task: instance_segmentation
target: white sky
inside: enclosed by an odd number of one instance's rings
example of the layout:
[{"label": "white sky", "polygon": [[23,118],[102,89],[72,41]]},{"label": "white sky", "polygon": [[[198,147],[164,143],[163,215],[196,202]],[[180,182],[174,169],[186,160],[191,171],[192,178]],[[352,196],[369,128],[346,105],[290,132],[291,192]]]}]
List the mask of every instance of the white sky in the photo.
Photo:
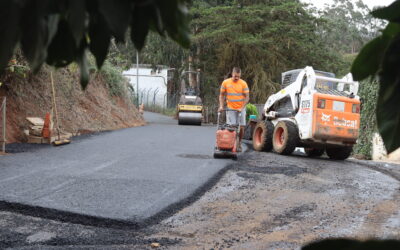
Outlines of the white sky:
[{"label": "white sky", "polygon": [[[361,0],[371,9],[372,9],[377,6],[387,6],[393,2],[395,1],[393,0]],[[318,8],[322,8],[326,2],[327,3],[329,4],[335,2],[332,0],[300,0],[303,2],[307,3],[311,3]]]}]

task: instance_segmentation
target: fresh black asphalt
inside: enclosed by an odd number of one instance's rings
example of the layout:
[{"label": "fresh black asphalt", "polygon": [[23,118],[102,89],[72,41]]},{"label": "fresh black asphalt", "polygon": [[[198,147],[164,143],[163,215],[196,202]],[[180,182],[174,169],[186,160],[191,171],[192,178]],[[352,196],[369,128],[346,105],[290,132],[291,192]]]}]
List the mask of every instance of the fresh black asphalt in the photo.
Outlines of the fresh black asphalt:
[{"label": "fresh black asphalt", "polygon": [[51,214],[55,217],[59,214],[83,219],[86,217],[138,224],[163,213],[196,194],[220,174],[231,161],[227,160],[214,160],[212,156],[215,139],[215,126],[178,126],[175,119],[153,113],[146,113],[145,118],[149,125],[104,133],[82,139],[74,140],[71,144],[58,147],[42,147],[37,150],[3,156],[0,159],[0,208],[13,208],[28,211],[33,210]]}]

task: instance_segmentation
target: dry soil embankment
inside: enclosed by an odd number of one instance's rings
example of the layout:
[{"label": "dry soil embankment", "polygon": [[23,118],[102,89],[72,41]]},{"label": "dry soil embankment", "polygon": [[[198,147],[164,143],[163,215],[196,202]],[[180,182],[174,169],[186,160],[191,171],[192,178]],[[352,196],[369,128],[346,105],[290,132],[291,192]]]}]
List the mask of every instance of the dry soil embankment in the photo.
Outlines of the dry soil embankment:
[{"label": "dry soil embankment", "polygon": [[[63,131],[69,132],[75,134],[80,134],[108,130],[112,130],[136,126],[140,126],[145,124],[144,120],[130,100],[127,93],[125,96],[111,96],[104,77],[100,74],[95,73],[91,75],[91,80],[86,90],[81,89],[79,81],[79,70],[73,67],[69,67],[65,69],[60,69],[54,72],[54,80],[56,92],[57,107],[60,119],[60,124]],[[52,108],[52,96],[50,78],[50,69],[44,66],[38,74],[33,74],[28,71],[7,71],[0,78],[1,85],[0,90],[0,98],[7,96],[7,143],[20,142],[27,141],[23,131],[29,127],[29,124],[25,117],[45,117],[46,112],[51,112]],[[128,93],[125,85],[125,92]]]}]

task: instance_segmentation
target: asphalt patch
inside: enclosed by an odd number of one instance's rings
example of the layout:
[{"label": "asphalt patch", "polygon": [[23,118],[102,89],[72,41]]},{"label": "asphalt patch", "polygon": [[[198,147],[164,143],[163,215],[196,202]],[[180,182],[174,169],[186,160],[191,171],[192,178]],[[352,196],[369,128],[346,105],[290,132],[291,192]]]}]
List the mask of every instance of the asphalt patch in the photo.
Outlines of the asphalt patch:
[{"label": "asphalt patch", "polygon": [[[53,145],[49,144],[42,144],[22,143],[9,143],[11,144],[6,144],[6,153],[14,154],[19,153],[31,152],[35,152],[39,150],[51,147],[53,147]],[[92,138],[101,135],[112,132],[111,130],[105,130],[107,131],[102,131],[86,133],[78,136],[73,136],[71,139],[72,143],[75,141],[80,141]]]},{"label": "asphalt patch", "polygon": [[138,237],[130,238],[125,235],[112,235],[115,237],[110,237],[111,235],[104,235],[104,238],[96,237],[88,238],[84,239],[76,238],[64,238],[56,237],[46,242],[43,242],[42,245],[51,246],[74,246],[78,245],[91,246],[99,246],[126,245],[149,245],[154,242],[156,242],[165,247],[175,245],[180,243],[182,239],[174,238],[176,239],[164,238],[155,238],[143,239],[142,237]]},{"label": "asphalt patch", "polygon": [[75,213],[73,212],[62,211],[55,209],[18,203],[4,201],[0,201],[0,210],[3,211],[15,212],[24,215],[70,223],[105,228],[109,228],[127,230],[136,230],[143,229],[158,223],[162,220],[171,216],[185,207],[190,205],[202,197],[204,193],[211,189],[232,166],[231,165],[227,165],[219,171],[203,185],[201,186],[191,195],[182,200],[168,206],[156,214],[142,221],[131,221],[111,219]]},{"label": "asphalt patch", "polygon": [[307,169],[299,167],[295,165],[277,166],[261,167],[253,166],[249,164],[244,165],[242,164],[236,164],[232,170],[249,172],[263,174],[282,174],[291,177],[307,172]]},{"label": "asphalt patch", "polygon": [[19,153],[29,152],[33,152],[46,148],[51,147],[51,145],[49,144],[37,144],[19,143],[12,143],[6,145],[6,153],[14,154]]},{"label": "asphalt patch", "polygon": [[213,157],[209,155],[199,154],[178,154],[177,156],[182,158],[197,159],[213,159]]}]

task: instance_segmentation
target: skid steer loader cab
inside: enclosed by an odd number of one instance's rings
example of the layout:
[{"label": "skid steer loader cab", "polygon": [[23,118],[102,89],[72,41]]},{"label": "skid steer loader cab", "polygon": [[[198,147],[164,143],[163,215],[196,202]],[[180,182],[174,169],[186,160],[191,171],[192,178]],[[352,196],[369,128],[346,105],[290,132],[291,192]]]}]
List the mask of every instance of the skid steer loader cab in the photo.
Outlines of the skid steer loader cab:
[{"label": "skid steer loader cab", "polygon": [[282,74],[282,90],[269,97],[264,107],[264,115],[265,119],[255,130],[253,136],[253,145],[256,150],[273,150],[282,154],[291,154],[296,147],[304,147],[306,154],[310,156],[321,156],[325,150],[329,157],[335,159],[346,159],[350,154],[353,146],[357,141],[360,123],[360,101],[358,95],[358,82],[354,82],[350,73],[341,79],[337,79],[333,73],[321,71],[314,71],[312,67],[289,71]]},{"label": "skid steer loader cab", "polygon": [[295,118],[299,127],[299,137],[303,140],[310,140],[314,142],[318,142],[324,144],[333,144],[351,146],[356,143],[360,121],[360,102],[357,95],[358,89],[358,83],[347,79],[351,77],[349,75],[344,79],[338,79],[325,76],[311,71],[307,78],[309,77],[308,86],[304,88],[299,96],[300,106]]}]

